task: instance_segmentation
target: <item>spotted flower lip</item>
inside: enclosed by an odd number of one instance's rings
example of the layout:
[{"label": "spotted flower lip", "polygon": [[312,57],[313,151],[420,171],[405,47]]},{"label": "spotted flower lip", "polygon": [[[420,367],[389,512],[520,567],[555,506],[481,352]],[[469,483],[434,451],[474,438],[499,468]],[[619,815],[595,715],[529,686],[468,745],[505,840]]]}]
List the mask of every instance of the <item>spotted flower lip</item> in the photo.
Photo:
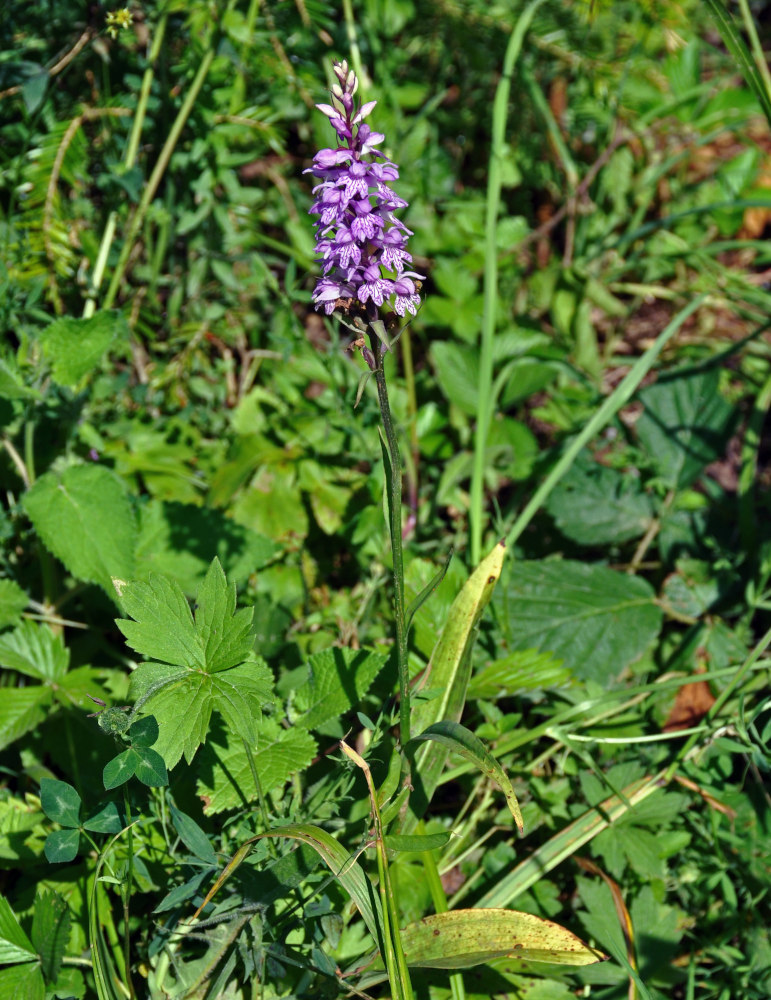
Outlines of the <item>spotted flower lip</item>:
[{"label": "spotted flower lip", "polygon": [[404,268],[413,260],[406,246],[411,232],[394,213],[409,206],[389,185],[399,177],[399,168],[375,148],[384,142],[386,136],[372,130],[364,120],[376,106],[377,101],[369,101],[356,108],[354,97],[358,88],[358,79],[345,60],[334,65],[335,83],[331,91],[332,104],[318,104],[317,108],[327,117],[338,138],[338,147],[319,150],[306,171],[320,180],[313,190],[315,199],[309,211],[316,216],[316,253],[322,272],[312,296],[314,307],[332,315],[338,299],[355,299],[364,306],[371,320],[379,318],[378,309],[386,305],[402,317],[407,311],[415,316],[420,304],[420,281],[424,276]]}]

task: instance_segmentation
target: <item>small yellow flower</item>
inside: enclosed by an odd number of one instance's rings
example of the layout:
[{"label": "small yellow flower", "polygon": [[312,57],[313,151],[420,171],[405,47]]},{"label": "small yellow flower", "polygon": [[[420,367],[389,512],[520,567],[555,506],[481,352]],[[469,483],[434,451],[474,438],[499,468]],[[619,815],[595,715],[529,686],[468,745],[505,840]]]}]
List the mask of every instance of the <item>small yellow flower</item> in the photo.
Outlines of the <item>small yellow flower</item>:
[{"label": "small yellow flower", "polygon": [[107,27],[107,32],[112,39],[116,39],[120,30],[125,30],[130,28],[133,22],[133,17],[131,11],[126,7],[117,11],[107,13],[106,19]]}]

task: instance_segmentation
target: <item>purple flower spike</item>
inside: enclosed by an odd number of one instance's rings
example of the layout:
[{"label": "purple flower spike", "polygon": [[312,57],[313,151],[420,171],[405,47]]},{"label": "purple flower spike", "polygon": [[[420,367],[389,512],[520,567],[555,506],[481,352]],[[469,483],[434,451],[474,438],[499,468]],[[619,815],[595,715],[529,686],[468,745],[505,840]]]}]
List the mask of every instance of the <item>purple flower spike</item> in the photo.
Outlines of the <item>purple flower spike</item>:
[{"label": "purple flower spike", "polygon": [[312,297],[316,309],[323,308],[328,316],[335,311],[339,300],[353,300],[364,305],[370,321],[379,319],[379,307],[386,305],[400,316],[418,312],[422,274],[404,270],[405,262],[413,262],[406,246],[411,232],[393,213],[409,205],[388,186],[399,177],[398,167],[375,148],[386,138],[363,122],[377,104],[372,100],[356,108],[354,98],[359,85],[356,76],[344,61],[333,65],[337,81],[331,91],[332,103],[316,105],[328,119],[338,137],[339,146],[318,151],[308,172],[321,181],[313,190],[315,200],[309,213],[319,217],[316,223],[316,252],[323,271]]}]

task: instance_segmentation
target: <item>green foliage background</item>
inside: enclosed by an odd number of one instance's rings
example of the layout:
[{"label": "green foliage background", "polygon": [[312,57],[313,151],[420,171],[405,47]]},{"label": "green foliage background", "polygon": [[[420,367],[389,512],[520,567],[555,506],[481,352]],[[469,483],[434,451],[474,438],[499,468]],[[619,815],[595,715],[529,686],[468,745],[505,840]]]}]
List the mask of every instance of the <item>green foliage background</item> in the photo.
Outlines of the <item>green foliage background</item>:
[{"label": "green foliage background", "polygon": [[[303,839],[296,851],[261,840],[191,939],[173,939],[239,845],[276,824],[317,824],[351,855],[367,846],[370,806],[361,776],[329,751],[353,728],[388,802],[394,719],[390,569],[377,403],[370,386],[353,409],[363,365],[345,329],[313,313],[312,185],[303,171],[332,136],[321,113],[333,58],[350,60],[400,174],[417,269],[427,275],[423,308],[385,364],[405,462],[407,600],[416,597],[456,551],[444,579],[416,616],[410,639],[411,673],[423,673],[469,566],[469,519],[478,518],[486,552],[512,531],[527,500],[633,364],[687,303],[706,297],[665,346],[655,372],[580,455],[515,541],[476,644],[464,724],[489,744],[512,778],[525,818],[525,838],[518,838],[502,796],[464,760],[452,757],[423,832],[455,835],[430,858],[402,849],[392,863],[405,925],[435,910],[430,863],[450,906],[507,905],[558,921],[612,957],[580,971],[502,960],[463,972],[465,997],[629,997],[759,998],[771,993],[771,955],[765,927],[770,861],[768,626],[771,567],[767,411],[771,401],[771,351],[767,340],[771,140],[759,93],[744,83],[708,3],[540,3],[511,81],[495,240],[494,387],[479,373],[493,105],[508,40],[523,4],[413,0],[173,0],[132,5],[133,26],[109,37],[104,7],[76,0],[7,0],[0,22],[0,629],[0,997],[111,997],[109,960],[137,996],[342,997],[371,941],[344,894]],[[472,481],[480,395],[494,406],[484,453],[483,509],[474,509]],[[458,984],[434,969],[415,978],[416,996],[458,1000]],[[754,42],[748,6],[733,6],[737,34]],[[665,772],[662,788],[628,807],[645,779]],[[613,822],[593,827],[615,795]],[[631,943],[613,904],[627,908]]]}]

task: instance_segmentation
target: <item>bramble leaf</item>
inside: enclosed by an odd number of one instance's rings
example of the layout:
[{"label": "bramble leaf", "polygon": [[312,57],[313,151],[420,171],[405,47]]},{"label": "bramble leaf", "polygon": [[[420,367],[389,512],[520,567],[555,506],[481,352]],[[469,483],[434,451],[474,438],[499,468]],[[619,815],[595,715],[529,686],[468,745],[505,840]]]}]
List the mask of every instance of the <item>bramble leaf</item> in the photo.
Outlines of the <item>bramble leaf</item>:
[{"label": "bramble leaf", "polygon": [[81,465],[67,467],[62,473],[50,472],[40,477],[24,496],[22,503],[43,543],[77,579],[98,584],[114,599],[113,578],[131,579],[134,574],[134,550],[136,542],[136,527],[134,515],[123,485],[116,475],[101,465]]},{"label": "bramble leaf", "polygon": [[[275,719],[264,717],[257,725],[256,740],[253,744],[253,757],[262,792],[266,795],[282,787],[292,774],[308,766],[317,752],[317,743],[308,732],[298,727],[285,729]],[[241,741],[230,737],[226,748],[210,744],[204,753],[197,786],[198,794],[203,797],[207,814],[215,813],[255,800],[256,792],[247,754]]]},{"label": "bramble leaf", "polygon": [[344,713],[360,702],[387,661],[386,655],[369,651],[335,647],[314,654],[307,660],[308,680],[297,690],[293,704],[294,714],[292,720],[295,724],[309,730],[317,728],[324,723]]}]

